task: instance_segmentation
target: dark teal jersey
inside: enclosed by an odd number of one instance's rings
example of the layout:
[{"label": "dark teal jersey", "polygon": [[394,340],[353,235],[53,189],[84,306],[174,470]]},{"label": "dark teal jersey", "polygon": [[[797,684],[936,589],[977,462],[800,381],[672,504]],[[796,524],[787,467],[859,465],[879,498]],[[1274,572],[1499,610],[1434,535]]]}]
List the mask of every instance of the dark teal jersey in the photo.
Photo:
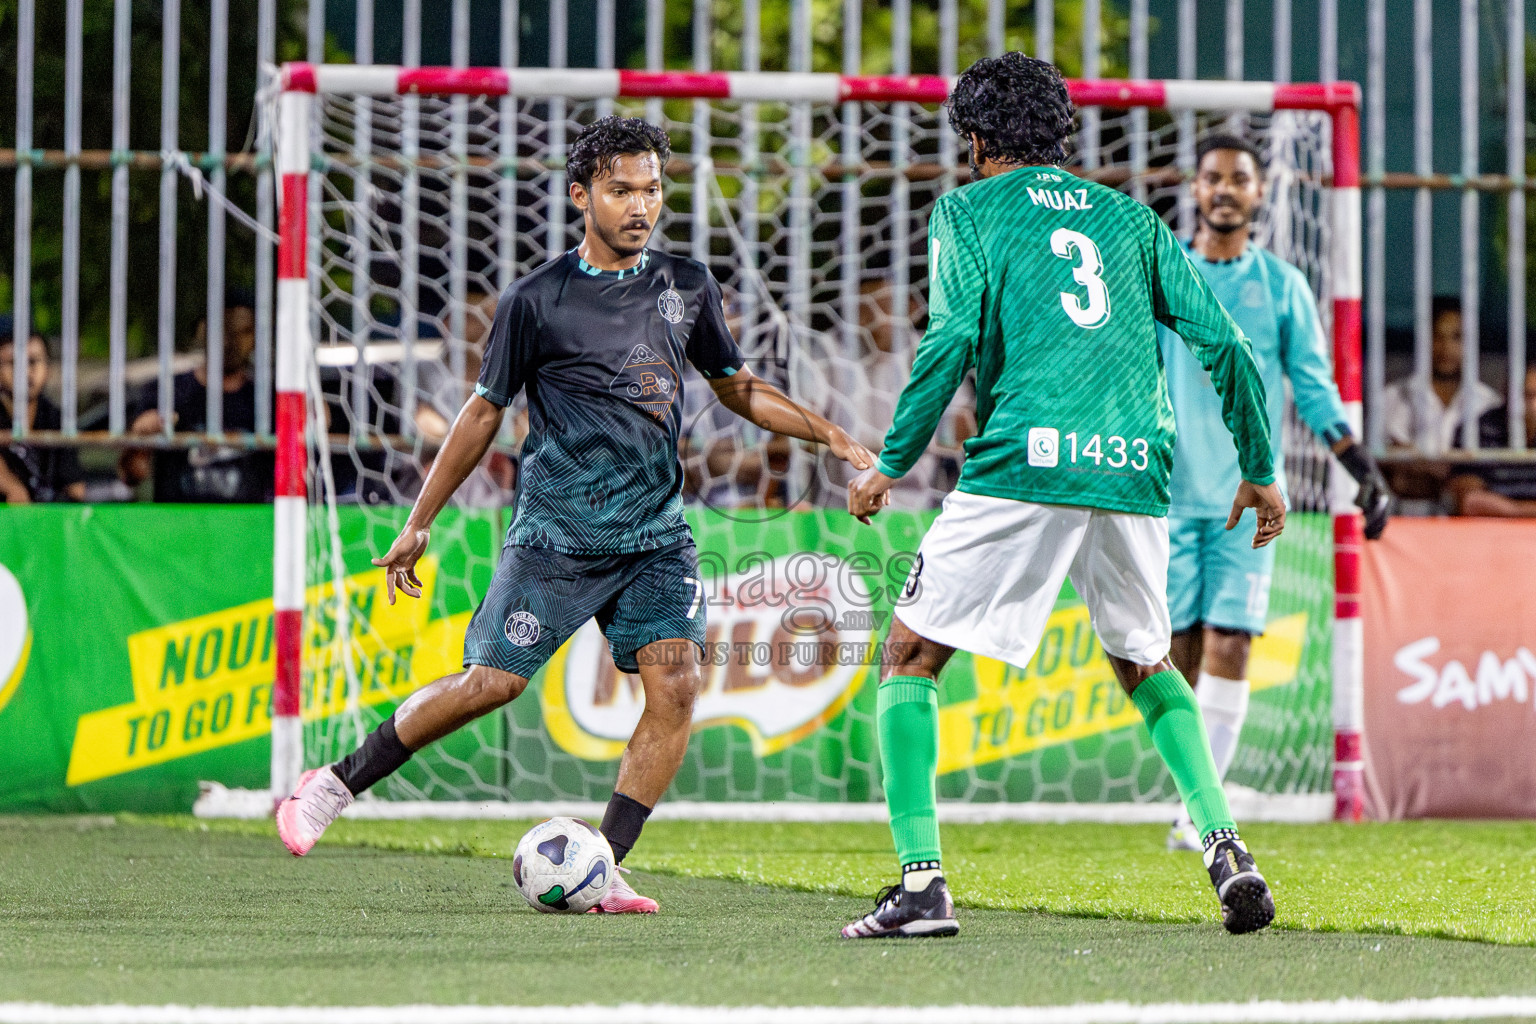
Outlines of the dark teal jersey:
[{"label": "dark teal jersey", "polygon": [[475,393],[503,408],[526,387],[529,415],[516,508],[506,543],[580,554],[603,554],[654,550],[689,536],[681,499],[682,471],[679,461],[684,358],[708,379],[734,375],[743,365],[742,356],[724,321],[720,288],[703,264],[647,249],[638,267],[620,272],[600,271],[584,263],[572,249],[509,286],[500,298]]}]

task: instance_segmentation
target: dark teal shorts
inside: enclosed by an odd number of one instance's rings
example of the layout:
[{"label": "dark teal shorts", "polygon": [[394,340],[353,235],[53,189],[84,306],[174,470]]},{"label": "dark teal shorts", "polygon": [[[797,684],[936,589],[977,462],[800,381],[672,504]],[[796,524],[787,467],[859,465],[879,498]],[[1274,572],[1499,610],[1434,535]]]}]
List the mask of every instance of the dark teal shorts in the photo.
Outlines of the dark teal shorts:
[{"label": "dark teal shorts", "polygon": [[702,650],[705,637],[705,604],[695,547],[690,538],[659,550],[619,554],[573,555],[544,548],[505,546],[488,592],[472,617],[465,639],[464,664],[492,666],[528,679],[589,619],[596,618],[608,641],[616,665],[623,672],[638,672],[637,651],[658,639],[688,639]]}]

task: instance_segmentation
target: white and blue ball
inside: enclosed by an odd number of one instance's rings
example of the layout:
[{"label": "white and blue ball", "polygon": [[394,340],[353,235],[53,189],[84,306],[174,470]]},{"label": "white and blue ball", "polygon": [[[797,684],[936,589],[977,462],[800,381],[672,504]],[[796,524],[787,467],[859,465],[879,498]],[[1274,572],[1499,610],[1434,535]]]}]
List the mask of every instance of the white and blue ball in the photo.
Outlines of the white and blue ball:
[{"label": "white and blue ball", "polygon": [[537,824],[523,836],[516,849],[513,866],[514,881],[530,906],[544,913],[583,913],[597,905],[608,892],[615,872],[614,857],[610,844],[597,828],[584,820],[572,817],[555,817]]}]

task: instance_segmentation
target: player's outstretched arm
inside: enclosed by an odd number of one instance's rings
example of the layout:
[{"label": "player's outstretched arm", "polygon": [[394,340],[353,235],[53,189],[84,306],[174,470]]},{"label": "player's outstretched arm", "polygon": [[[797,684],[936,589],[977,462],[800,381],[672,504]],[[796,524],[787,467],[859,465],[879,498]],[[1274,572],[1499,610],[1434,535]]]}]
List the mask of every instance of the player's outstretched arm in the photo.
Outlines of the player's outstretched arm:
[{"label": "player's outstretched arm", "polygon": [[1285,299],[1280,308],[1281,357],[1300,414],[1314,433],[1324,440],[1359,487],[1354,503],[1363,511],[1365,539],[1379,539],[1387,526],[1392,499],[1390,489],[1374,458],[1352,435],[1329,361],[1327,339],[1323,331],[1312,292],[1299,273],[1286,268]]},{"label": "player's outstretched arm", "polygon": [[385,567],[387,600],[393,605],[397,586],[406,596],[421,597],[421,583],[413,568],[428,546],[431,525],[453,494],[480,462],[492,443],[501,423],[503,409],[477,394],[472,394],[454,421],[437,456],[433,461],[420,493],[400,534],[384,557],[372,559],[374,566]]},{"label": "player's outstretched arm", "polygon": [[844,430],[795,402],[777,388],[744,367],[731,376],[708,380],[720,403],[734,413],[771,432],[826,445],[834,456],[862,470],[872,467],[876,461],[873,454]]},{"label": "player's outstretched arm", "polygon": [[877,463],[849,484],[849,513],[866,524],[887,503],[889,488],[912,468],[931,443],[935,430],[974,361],[987,275],[981,242],[969,208],[957,198],[958,193],[949,193],[936,203],[929,222],[930,321],[915,355],[911,376],[903,389]]},{"label": "player's outstretched arm", "polygon": [[979,235],[970,210],[956,191],[938,199],[929,220],[929,322],[916,350],[911,375],[901,393],[877,465],[882,475],[896,481],[911,469],[928,448],[944,414],[974,362],[987,283],[986,264]]},{"label": "player's outstretched arm", "polygon": [[1284,498],[1278,485],[1273,482],[1261,485],[1242,480],[1239,485],[1226,526],[1226,530],[1232,530],[1238,525],[1245,509],[1252,508],[1256,511],[1257,527],[1252,546],[1258,548],[1265,546],[1281,534],[1284,528],[1286,513]]}]

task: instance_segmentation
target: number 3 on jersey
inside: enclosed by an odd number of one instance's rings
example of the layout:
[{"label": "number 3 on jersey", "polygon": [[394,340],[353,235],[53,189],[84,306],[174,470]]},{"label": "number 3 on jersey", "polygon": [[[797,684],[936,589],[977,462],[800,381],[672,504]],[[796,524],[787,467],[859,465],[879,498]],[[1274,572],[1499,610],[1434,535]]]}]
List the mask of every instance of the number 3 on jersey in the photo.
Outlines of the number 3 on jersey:
[{"label": "number 3 on jersey", "polygon": [[1088,298],[1085,306],[1080,296],[1068,291],[1060,292],[1062,307],[1070,319],[1078,326],[1085,329],[1101,328],[1108,320],[1111,312],[1108,290],[1100,275],[1103,265],[1099,249],[1091,239],[1079,232],[1061,227],[1051,234],[1050,247],[1056,256],[1066,259],[1080,258],[1082,262],[1073,269],[1074,280],[1086,289]]}]

